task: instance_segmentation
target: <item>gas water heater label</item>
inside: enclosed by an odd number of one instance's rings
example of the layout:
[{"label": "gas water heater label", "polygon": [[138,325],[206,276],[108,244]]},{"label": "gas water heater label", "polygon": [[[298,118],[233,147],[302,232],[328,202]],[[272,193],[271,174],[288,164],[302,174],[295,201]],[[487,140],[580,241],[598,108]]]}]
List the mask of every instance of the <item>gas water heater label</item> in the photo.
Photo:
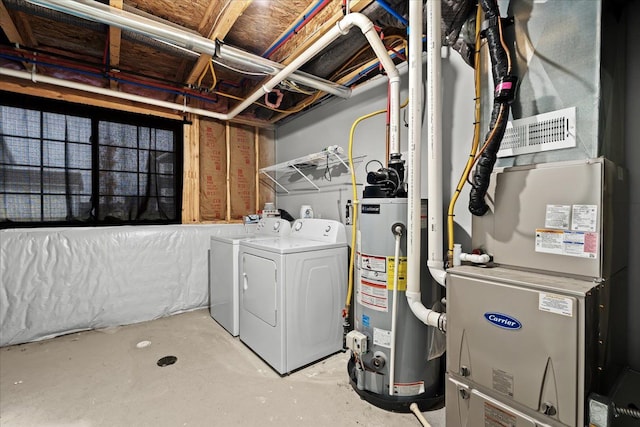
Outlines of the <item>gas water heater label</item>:
[{"label": "gas water heater label", "polygon": [[363,306],[373,310],[387,312],[388,310],[388,295],[386,283],[378,283],[362,279],[361,278],[359,285],[359,303]]},{"label": "gas water heater label", "polygon": [[571,298],[562,296],[545,293],[539,293],[539,310],[571,317],[573,316],[573,301]]},{"label": "gas water heater label", "polygon": [[[399,257],[398,276],[398,291],[406,291],[406,281],[407,261],[407,257]],[[393,290],[394,288],[396,269],[395,257],[388,257],[388,277],[387,290]]]},{"label": "gas water heater label", "polygon": [[384,347],[389,348],[391,347],[391,331],[378,328],[374,327],[373,336],[373,344]]},{"label": "gas water heater label", "polygon": [[415,381],[417,382],[403,383],[394,382],[394,395],[401,396],[413,396],[421,394],[425,392],[424,381]]},{"label": "gas water heater label", "polygon": [[360,254],[360,271],[361,277],[368,279],[387,283],[387,259],[386,257],[363,254]]}]

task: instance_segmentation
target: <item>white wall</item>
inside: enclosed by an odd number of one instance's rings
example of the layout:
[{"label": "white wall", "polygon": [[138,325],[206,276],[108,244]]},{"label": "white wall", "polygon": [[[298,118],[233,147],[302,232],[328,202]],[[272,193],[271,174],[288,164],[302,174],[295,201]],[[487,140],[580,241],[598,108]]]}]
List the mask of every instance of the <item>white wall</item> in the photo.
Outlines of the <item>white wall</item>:
[{"label": "white wall", "polygon": [[[336,144],[342,146],[347,152],[349,135],[352,124],[358,117],[386,107],[387,87],[387,77],[380,77],[356,90],[349,100],[333,100],[277,128],[276,133],[277,163],[318,151],[327,146]],[[473,69],[463,62],[457,53],[445,51],[442,67],[443,83],[443,146],[445,182],[452,182],[450,187],[454,188],[467,158],[473,132]],[[320,191],[298,191],[287,194],[280,192],[277,197],[277,207],[286,210],[298,218],[300,205],[309,203],[317,216],[343,221],[346,201],[352,198],[349,174],[345,171],[338,176],[334,175],[331,182],[320,179],[314,181],[321,187]],[[355,132],[354,157],[366,155],[363,162],[356,164],[357,182],[363,185],[366,181],[365,163],[374,159],[385,163],[385,115],[383,114],[360,123]],[[471,217],[466,208],[468,197],[466,193],[460,198],[456,212],[457,233],[456,240],[470,244]],[[426,145],[422,147],[422,196],[426,198]],[[407,153],[407,129],[404,125],[404,109],[401,115],[401,151]],[[401,103],[406,100],[408,79],[406,67],[401,66],[402,84]],[[362,197],[362,186],[358,186],[358,198]],[[379,166],[373,163],[368,170],[376,170]],[[426,133],[423,128],[423,141],[426,141]],[[445,194],[446,201],[450,194]]]}]

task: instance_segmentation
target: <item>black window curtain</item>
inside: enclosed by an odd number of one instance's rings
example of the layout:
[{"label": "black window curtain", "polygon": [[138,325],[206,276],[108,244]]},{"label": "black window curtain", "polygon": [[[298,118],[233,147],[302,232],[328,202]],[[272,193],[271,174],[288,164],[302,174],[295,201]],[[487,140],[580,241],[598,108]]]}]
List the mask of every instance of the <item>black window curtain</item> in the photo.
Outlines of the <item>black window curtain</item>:
[{"label": "black window curtain", "polygon": [[0,108],[0,224],[4,227],[66,224],[73,225],[180,223],[181,199],[182,126],[180,122],[160,120],[91,108],[76,111],[66,104],[39,102],[42,108],[31,108],[23,102],[8,106],[2,97]]}]

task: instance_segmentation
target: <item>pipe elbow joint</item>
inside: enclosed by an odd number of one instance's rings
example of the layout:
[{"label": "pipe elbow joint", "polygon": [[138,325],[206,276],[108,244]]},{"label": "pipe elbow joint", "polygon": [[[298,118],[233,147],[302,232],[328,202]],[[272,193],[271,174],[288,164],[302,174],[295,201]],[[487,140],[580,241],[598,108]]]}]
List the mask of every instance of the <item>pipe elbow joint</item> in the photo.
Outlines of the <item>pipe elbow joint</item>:
[{"label": "pipe elbow joint", "polygon": [[[372,21],[362,13],[351,13],[346,16],[342,20],[338,22],[339,27],[343,35],[347,33],[352,26],[356,25],[360,29],[363,34],[365,34],[370,31],[374,28]],[[346,25],[344,29],[346,32],[342,32],[342,26],[339,24],[344,22]]]},{"label": "pipe elbow joint", "polygon": [[446,286],[446,272],[443,267],[443,262],[437,261],[428,261],[427,266],[431,275],[436,282],[442,286]]},{"label": "pipe elbow joint", "polygon": [[400,84],[401,81],[400,74],[396,67],[394,67],[390,70],[386,70],[390,85],[391,84]]}]

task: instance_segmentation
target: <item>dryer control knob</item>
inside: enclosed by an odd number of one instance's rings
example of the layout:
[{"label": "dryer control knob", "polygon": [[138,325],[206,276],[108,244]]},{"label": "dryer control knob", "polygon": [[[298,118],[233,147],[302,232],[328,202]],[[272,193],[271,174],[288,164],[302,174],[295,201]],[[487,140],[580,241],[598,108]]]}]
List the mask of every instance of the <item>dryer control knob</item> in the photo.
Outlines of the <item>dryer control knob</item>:
[{"label": "dryer control knob", "polygon": [[302,227],[303,223],[300,221],[296,222],[296,223],[294,227],[295,231],[299,231]]},{"label": "dryer control knob", "polygon": [[331,225],[328,225],[325,230],[326,233],[330,232],[331,228]]},{"label": "dryer control knob", "polygon": [[277,232],[280,227],[280,223],[279,221],[275,221],[273,225],[273,230]]}]

